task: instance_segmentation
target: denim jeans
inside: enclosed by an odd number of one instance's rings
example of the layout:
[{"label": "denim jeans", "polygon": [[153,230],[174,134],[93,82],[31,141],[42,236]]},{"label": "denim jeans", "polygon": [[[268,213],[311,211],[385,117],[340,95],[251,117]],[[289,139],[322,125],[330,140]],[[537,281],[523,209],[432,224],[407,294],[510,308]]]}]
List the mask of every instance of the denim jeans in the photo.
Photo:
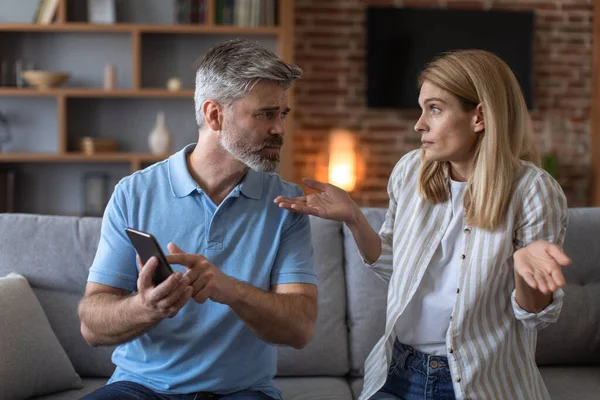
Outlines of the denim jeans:
[{"label": "denim jeans", "polygon": [[391,364],[385,385],[374,395],[369,399],[374,400],[450,400],[455,399],[447,357],[441,356],[432,356],[417,351],[411,347],[402,344],[396,340]]},{"label": "denim jeans", "polygon": [[82,400],[179,400],[275,400],[262,392],[248,391],[238,392],[226,395],[220,395],[211,393],[203,392],[187,394],[166,394],[155,392],[139,384],[125,381],[118,381],[105,386],[83,397]]}]

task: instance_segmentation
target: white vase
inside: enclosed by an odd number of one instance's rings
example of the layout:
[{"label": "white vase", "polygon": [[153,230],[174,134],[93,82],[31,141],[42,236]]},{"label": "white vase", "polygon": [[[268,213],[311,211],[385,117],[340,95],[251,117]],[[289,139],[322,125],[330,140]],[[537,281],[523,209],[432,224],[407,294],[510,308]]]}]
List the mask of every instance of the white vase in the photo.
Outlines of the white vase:
[{"label": "white vase", "polygon": [[171,152],[172,138],[172,134],[168,129],[166,125],[164,112],[162,110],[157,113],[156,123],[148,139],[150,151],[154,154],[167,154]]}]

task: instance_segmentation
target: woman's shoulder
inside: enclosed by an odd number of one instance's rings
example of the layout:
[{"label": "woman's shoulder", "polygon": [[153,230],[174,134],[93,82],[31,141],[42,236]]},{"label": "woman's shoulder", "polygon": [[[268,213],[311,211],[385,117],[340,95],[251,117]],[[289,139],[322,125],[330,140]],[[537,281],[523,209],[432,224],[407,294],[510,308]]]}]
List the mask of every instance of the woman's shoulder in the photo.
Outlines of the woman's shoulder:
[{"label": "woman's shoulder", "polygon": [[555,188],[560,189],[560,186],[556,180],[545,170],[537,166],[533,162],[522,160],[520,162],[521,167],[516,177],[515,188],[519,191],[530,191],[532,188],[541,186],[549,188]]},{"label": "woman's shoulder", "polygon": [[400,159],[396,164],[391,174],[391,178],[396,179],[404,178],[408,172],[413,171],[420,168],[421,164],[421,159],[420,155],[421,153],[420,149],[416,149],[407,153],[403,156]]}]

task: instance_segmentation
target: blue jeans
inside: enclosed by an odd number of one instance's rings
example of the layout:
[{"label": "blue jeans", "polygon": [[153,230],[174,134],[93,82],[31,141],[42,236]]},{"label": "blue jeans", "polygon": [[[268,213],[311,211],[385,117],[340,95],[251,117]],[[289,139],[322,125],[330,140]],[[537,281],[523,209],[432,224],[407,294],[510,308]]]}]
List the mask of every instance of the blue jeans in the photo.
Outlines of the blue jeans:
[{"label": "blue jeans", "polygon": [[173,400],[268,400],[274,400],[273,398],[261,392],[249,391],[238,392],[226,395],[222,395],[205,392],[186,394],[165,394],[156,392],[142,385],[136,383],[124,381],[118,381],[105,386],[83,397],[82,400]]},{"label": "blue jeans", "polygon": [[402,344],[396,340],[391,364],[385,385],[374,395],[369,399],[374,400],[450,400],[455,399],[447,357],[441,356],[432,356],[417,351],[411,347]]}]

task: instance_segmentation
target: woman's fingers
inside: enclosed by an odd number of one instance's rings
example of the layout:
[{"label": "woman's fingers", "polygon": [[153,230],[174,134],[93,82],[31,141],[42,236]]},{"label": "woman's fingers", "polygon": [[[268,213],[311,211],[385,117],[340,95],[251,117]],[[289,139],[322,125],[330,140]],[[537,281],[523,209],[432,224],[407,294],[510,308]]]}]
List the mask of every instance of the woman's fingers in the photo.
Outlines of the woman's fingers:
[{"label": "woman's fingers", "polygon": [[311,215],[319,217],[323,217],[322,216],[318,209],[304,205],[298,204],[292,204],[289,209],[295,212],[303,214]]},{"label": "woman's fingers", "polygon": [[534,277],[536,281],[538,290],[545,294],[549,292],[549,289],[545,278],[545,274],[541,271],[539,270],[535,270],[534,273]]},{"label": "woman's fingers", "polygon": [[563,287],[566,283],[566,279],[565,279],[563,274],[561,268],[555,268],[551,273],[551,277],[558,287]]},{"label": "woman's fingers", "polygon": [[302,178],[302,183],[309,188],[321,191],[325,191],[327,189],[328,185],[322,182],[312,179],[304,178],[303,180]]},{"label": "woman's fingers", "polygon": [[548,247],[547,252],[557,263],[563,266],[566,266],[571,264],[571,259],[561,250],[559,246],[553,244]]}]

